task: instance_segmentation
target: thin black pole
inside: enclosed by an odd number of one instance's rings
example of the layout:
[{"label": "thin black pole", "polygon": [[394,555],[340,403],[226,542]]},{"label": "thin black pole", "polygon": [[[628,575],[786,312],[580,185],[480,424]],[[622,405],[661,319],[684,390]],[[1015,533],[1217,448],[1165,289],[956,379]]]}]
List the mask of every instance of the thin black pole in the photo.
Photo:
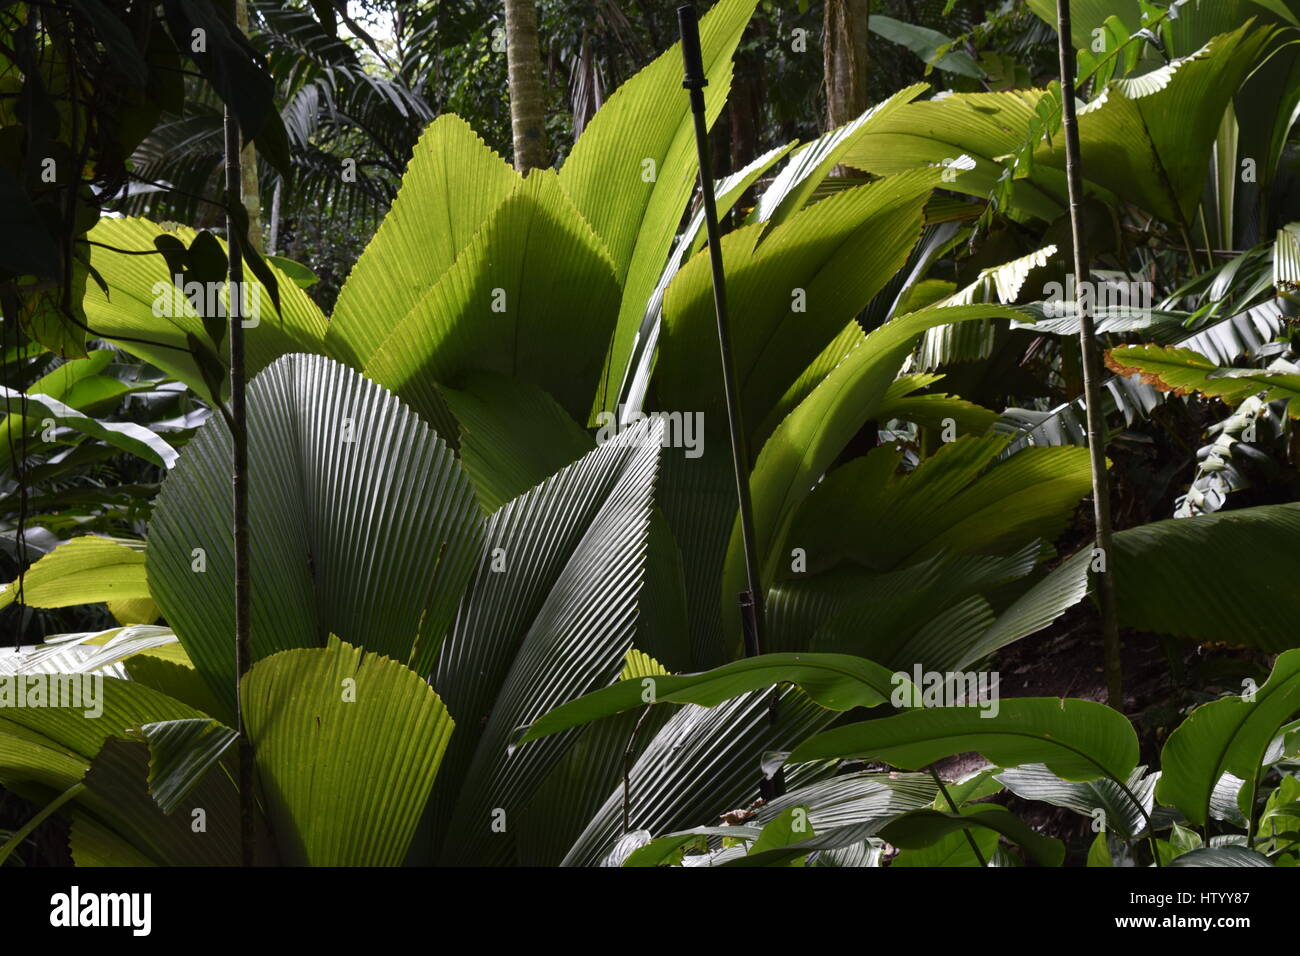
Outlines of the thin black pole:
[{"label": "thin black pole", "polygon": [[[255,857],[254,775],[253,748],[245,727],[241,683],[251,664],[251,639],[248,494],[247,477],[247,421],[245,397],[245,351],[242,319],[243,271],[241,234],[233,215],[227,212],[227,233],[229,282],[228,301],[230,353],[230,394],[233,454],[232,469],[233,515],[236,726],[238,738],[241,851],[243,866],[253,866]],[[224,141],[226,200],[232,207],[241,202],[240,133],[237,121],[227,106],[224,118]]]},{"label": "thin black pole", "polygon": [[1102,566],[1095,571],[1103,634],[1103,663],[1110,707],[1123,711],[1122,672],[1113,571],[1112,533],[1109,480],[1105,456],[1106,429],[1100,394],[1101,371],[1092,312],[1085,305],[1083,290],[1089,276],[1085,231],[1082,165],[1075,101],[1075,57],[1071,31],[1069,0],[1057,0],[1058,38],[1064,139],[1076,286],[1076,313],[1080,320],[1079,340],[1081,352],[1096,531],[1096,547],[1102,555]]},{"label": "thin black pole", "polygon": [[[746,657],[752,657],[761,654],[763,643],[764,602],[759,570],[749,479],[749,458],[742,411],[736,385],[726,300],[725,277],[708,145],[708,133],[703,90],[708,83],[703,64],[696,9],[692,4],[683,4],[677,8],[684,66],[683,87],[689,92],[697,150],[700,184],[710,260],[723,383],[747,577],[747,589],[739,594]],[[761,777],[760,788],[765,800],[778,796],[784,791],[782,775],[779,769],[772,779]],[[774,687],[770,700],[771,721],[776,722],[779,691]]]},{"label": "thin black pole", "polygon": [[741,521],[748,589],[740,595],[747,656],[760,654],[762,645],[763,593],[760,585],[749,480],[749,465],[742,411],[737,393],[726,302],[725,278],[715,199],[710,171],[707,127],[703,90],[708,83],[703,66],[696,12],[692,5],[686,4],[677,8],[685,69],[683,85],[689,92],[694,124],[711,269],[718,337],[733,464]]}]

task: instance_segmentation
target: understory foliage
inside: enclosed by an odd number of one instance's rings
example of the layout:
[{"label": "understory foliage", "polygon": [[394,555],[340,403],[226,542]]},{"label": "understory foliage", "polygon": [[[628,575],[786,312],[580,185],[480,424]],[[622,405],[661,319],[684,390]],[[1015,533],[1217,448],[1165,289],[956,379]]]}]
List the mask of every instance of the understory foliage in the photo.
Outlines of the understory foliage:
[{"label": "understory foliage", "polygon": [[[1163,429],[1191,431],[1175,507],[1121,524],[1109,556],[1080,544],[1077,510],[1091,490],[1072,296],[1059,84],[1014,79],[938,90],[951,70],[984,82],[1007,63],[961,52],[981,37],[930,40],[886,23],[872,26],[939,70],[818,139],[780,144],[716,182],[735,362],[766,611],[763,654],[745,658],[736,596],[746,585],[692,127],[676,45],[623,83],[588,121],[559,166],[519,176],[461,116],[442,111],[418,135],[390,208],[325,314],[307,291],[315,277],[295,262],[267,257],[250,281],[261,309],[247,330],[253,664],[239,690],[255,756],[260,861],[290,865],[1123,866],[1297,865],[1300,837],[1300,610],[1294,420],[1300,383],[1292,317],[1300,272],[1294,121],[1300,101],[1300,3],[1245,0],[1076,4],[1082,146],[1099,332],[1107,342],[1108,451],[1119,464]],[[6,353],[21,373],[5,391],[3,462],[5,521],[26,520],[30,567],[0,597],[44,641],[0,658],[0,689],[52,675],[102,676],[102,715],[0,702],[0,785],[44,810],[0,848],[2,861],[51,813],[67,818],[77,865],[238,865],[240,851],[235,735],[228,342],[224,326],[180,285],[207,277],[226,243],[211,230],[132,216],[98,218],[85,234],[83,325]],[[1114,577],[1122,626],[1187,642],[1241,645],[1268,657],[1268,677],[1180,714],[1158,746],[1146,748],[1125,712],[1087,699],[937,693],[933,675],[990,675],[1007,647],[1036,639],[1089,597],[1099,560]],[[754,0],[720,0],[701,20],[709,122],[721,115]],[[1030,800],[1081,814],[1096,834],[1083,857],[1012,810]],[[934,764],[974,752],[980,769],[946,783]],[[784,794],[756,803],[759,779],[780,780]],[[1029,0],[1040,32],[1055,4]]]}]

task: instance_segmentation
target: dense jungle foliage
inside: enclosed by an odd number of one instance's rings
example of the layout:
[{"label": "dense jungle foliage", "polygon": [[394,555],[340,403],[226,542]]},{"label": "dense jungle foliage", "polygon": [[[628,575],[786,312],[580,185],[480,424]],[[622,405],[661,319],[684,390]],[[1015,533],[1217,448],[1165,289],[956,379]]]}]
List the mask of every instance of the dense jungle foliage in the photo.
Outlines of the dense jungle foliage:
[{"label": "dense jungle foliage", "polygon": [[[263,865],[791,866],[1294,866],[1300,863],[1300,337],[1300,0],[1073,0],[1076,98],[1063,101],[1055,0],[718,0],[700,14],[711,169],[723,236],[708,249],[696,146],[672,7],[617,0],[455,3],[79,0],[0,4],[0,396],[0,839],[0,864],[239,866],[246,845]],[[711,251],[721,254],[753,530],[741,522],[715,316]],[[247,445],[251,669],[236,669],[234,454]],[[1077,123],[1086,271],[1073,261],[1067,125]],[[747,547],[757,561],[760,654],[741,623]],[[1106,659],[1100,581],[1111,587],[1122,655]],[[1091,441],[1084,376],[1094,343],[1101,366]]]}]

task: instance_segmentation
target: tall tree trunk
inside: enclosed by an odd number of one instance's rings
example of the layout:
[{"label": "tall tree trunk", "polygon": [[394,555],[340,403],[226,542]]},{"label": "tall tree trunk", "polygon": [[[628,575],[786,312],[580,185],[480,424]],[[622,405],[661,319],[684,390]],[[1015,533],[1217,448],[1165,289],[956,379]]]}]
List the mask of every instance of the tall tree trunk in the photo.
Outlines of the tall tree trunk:
[{"label": "tall tree trunk", "polygon": [[504,5],[508,71],[508,83],[511,111],[515,168],[521,173],[548,165],[548,153],[544,119],[544,99],[536,7],[533,0],[505,0]]},{"label": "tall tree trunk", "polygon": [[[229,323],[230,397],[228,423],[232,437],[231,471],[233,568],[235,714],[237,738],[241,857],[243,866],[254,866],[256,853],[254,749],[245,724],[242,679],[251,667],[251,597],[247,411],[245,397],[245,343],[242,313],[244,271],[242,239],[233,216],[226,214],[229,289],[228,304]],[[244,202],[242,197],[244,178],[241,171],[241,129],[228,104],[224,110],[223,147],[225,198],[227,203]],[[232,0],[235,19],[247,24],[245,0]]]},{"label": "tall tree trunk", "polygon": [[[244,720],[242,679],[251,666],[251,594],[247,465],[247,424],[245,398],[245,350],[241,308],[242,302],[243,264],[241,239],[233,217],[227,216],[229,295],[230,387],[230,424],[233,450],[231,471],[233,507],[232,533],[234,560],[234,622],[236,713],[238,745],[241,851],[243,866],[253,866],[255,857],[254,762],[253,749]],[[228,106],[224,118],[225,187],[228,202],[238,201],[241,189],[239,125]]]},{"label": "tall tree trunk", "polygon": [[[241,150],[240,165],[242,200],[249,220],[248,238],[250,245],[258,252],[264,251],[261,215],[261,203],[256,148],[250,140]],[[236,25],[245,36],[249,36],[250,23],[247,0],[235,0]]]},{"label": "tall tree trunk", "polygon": [[728,97],[726,116],[730,134],[730,154],[731,166],[728,172],[741,168],[759,155],[758,126],[762,115],[763,103],[763,85],[762,62],[755,63],[753,57],[743,53],[736,57],[732,88]]},{"label": "tall tree trunk", "polygon": [[833,129],[855,118],[868,108],[867,76],[868,60],[868,23],[871,5],[870,0],[826,0],[824,15],[823,48],[824,81],[827,101],[827,130]]},{"label": "tall tree trunk", "polygon": [[1122,674],[1114,580],[1109,478],[1105,458],[1106,429],[1101,400],[1101,365],[1091,310],[1084,307],[1083,288],[1089,278],[1088,257],[1085,241],[1083,181],[1075,98],[1075,60],[1068,0],[1057,0],[1062,114],[1077,296],[1076,311],[1080,320],[1080,342],[1096,528],[1095,552],[1093,568],[1102,621],[1104,670],[1110,707],[1123,710]]}]

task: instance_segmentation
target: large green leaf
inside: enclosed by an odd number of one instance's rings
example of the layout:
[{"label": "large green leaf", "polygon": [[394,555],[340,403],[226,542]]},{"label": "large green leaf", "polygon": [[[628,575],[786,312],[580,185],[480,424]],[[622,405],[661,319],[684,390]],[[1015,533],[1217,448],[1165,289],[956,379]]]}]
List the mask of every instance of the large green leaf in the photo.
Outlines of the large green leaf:
[{"label": "large green leaf", "polygon": [[867,655],[893,668],[908,669],[919,663],[926,669],[943,669],[992,622],[993,613],[982,593],[1025,576],[1033,569],[1037,546],[1032,551],[1006,559],[986,556],[943,555],[884,574],[845,567],[787,582],[778,582],[769,588],[766,643],[773,650],[809,650]]},{"label": "large green leaf", "polygon": [[1085,549],[1073,555],[1021,594],[1000,614],[989,629],[955,661],[954,668],[965,668],[996,650],[1014,641],[1043,629],[1059,618],[1065,611],[1083,599],[1087,592],[1087,579],[1086,570],[1091,557],[1090,551]]},{"label": "large green leaf", "polygon": [[1082,782],[1063,781],[1042,765],[1029,764],[1003,770],[996,774],[996,779],[1021,798],[1061,806],[1099,821],[1105,832],[1113,832],[1122,839],[1133,840],[1144,834],[1150,822],[1154,790],[1159,774],[1148,774],[1145,767],[1137,767],[1122,786],[1116,781],[1105,778]]},{"label": "large green leaf", "polygon": [[585,424],[600,377],[619,299],[619,286],[613,263],[597,236],[569,200],[553,171],[539,170],[520,183],[496,209],[454,263],[402,316],[364,365],[367,376],[397,392],[443,432],[454,435],[454,425],[435,386],[461,387],[461,375],[476,368],[526,380],[547,390],[572,417]]},{"label": "large green leaf", "polygon": [[465,374],[462,389],[442,388],[441,393],[459,424],[461,466],[473,483],[483,510],[489,514],[587,453],[594,446],[591,437],[542,389],[518,378],[508,378],[489,372],[473,372]]},{"label": "large green leaf", "polygon": [[[797,406],[769,438],[758,457],[750,482],[753,496],[755,528],[763,581],[774,581],[777,562],[784,559],[780,547],[801,504],[864,421],[873,417],[874,408],[883,399],[903,360],[925,329],[951,322],[1000,317],[1010,314],[1008,308],[982,305],[927,309],[897,318],[876,329]],[[737,519],[727,556],[722,590],[725,601],[743,589],[743,556]]]},{"label": "large green leaf", "polygon": [[[959,827],[930,845],[919,849],[902,849],[889,864],[891,868],[977,867],[987,865],[998,849],[999,832],[987,827],[973,826],[962,831]],[[977,858],[971,846],[972,839],[982,856]]]},{"label": "large green leaf", "polygon": [[[722,242],[732,334],[733,359],[744,419],[752,438],[785,393],[806,368],[903,265],[922,231],[925,203],[940,177],[936,170],[916,170],[877,182],[846,190],[797,213],[757,242],[765,226],[759,222],[728,234]],[[717,354],[717,335],[708,255],[699,255],[688,262],[670,285],[665,298],[665,326],[657,375],[659,401],[661,408],[702,410],[706,417],[725,415],[725,397],[716,376],[699,375],[701,356]]]},{"label": "large green leaf", "polygon": [[1218,847],[1204,847],[1192,850],[1176,857],[1166,865],[1178,867],[1266,867],[1274,865],[1264,855],[1245,847],[1229,845]]},{"label": "large green leaf", "polygon": [[[133,600],[149,600],[150,594],[146,581],[144,542],[86,535],[62,543],[26,570],[23,583],[23,603],[30,607],[51,608]],[[17,582],[0,587],[0,609],[17,598]]]},{"label": "large green leaf", "polygon": [[[619,412],[628,407],[638,410],[642,407],[655,363],[663,316],[663,300],[668,286],[690,254],[697,252],[707,238],[704,226],[704,210],[701,204],[691,217],[685,228],[675,241],[672,251],[646,307],[619,390]],[[758,157],[745,167],[715,183],[715,207],[720,219],[727,214],[759,177],[795,146],[795,141],[781,147],[777,147]]]},{"label": "large green leaf", "polygon": [[[211,394],[187,336],[193,336],[207,351],[216,349],[202,319],[186,298],[174,296],[170,270],[154,241],[166,235],[189,245],[197,234],[184,225],[163,227],[141,218],[102,218],[87,236],[93,241],[91,263],[109,286],[106,294],[95,282],[88,283],[83,302],[89,325],[101,338],[157,367],[205,397]],[[273,264],[268,267],[278,280],[280,307],[277,314],[269,291],[251,275],[245,279],[256,290],[259,306],[257,325],[246,327],[246,374],[251,376],[288,352],[323,352],[327,322],[317,305]]]},{"label": "large green leaf", "polygon": [[1296,620],[1300,620],[1300,593],[1292,584],[1298,571],[1294,545],[1300,532],[1300,503],[1263,506],[1151,523],[1117,533],[1114,540],[1113,574],[1120,619],[1125,626],[1206,642],[1217,641],[1278,651],[1297,646]]},{"label": "large green leaf", "polygon": [[[396,397],[350,369],[321,356],[290,355],[249,382],[249,463],[253,658],[296,647],[321,647],[330,633],[428,672],[472,569],[481,538],[480,515],[472,489],[443,440]],[[189,444],[181,461],[164,482],[150,523],[147,568],[150,590],[193,662],[219,698],[233,709],[233,566],[230,481],[231,437],[224,420],[214,415]]]},{"label": "large green leaf", "polygon": [[1226,403],[1235,406],[1252,394],[1262,394],[1265,401],[1289,399],[1288,414],[1294,418],[1300,418],[1300,374],[1249,368],[1222,368],[1197,352],[1184,348],[1139,345],[1111,348],[1106,357],[1107,366],[1120,375],[1140,375],[1144,383],[1155,385],[1159,390],[1182,395],[1190,390],[1221,399]]},{"label": "large green leaf", "polygon": [[807,807],[807,823],[816,834],[798,839],[778,849],[758,850],[752,847],[745,858],[724,861],[723,866],[743,866],[787,865],[789,860],[813,851],[818,852],[818,861],[825,863],[825,855],[841,848],[858,845],[879,832],[884,825],[907,813],[922,809],[935,798],[936,787],[931,777],[924,774],[888,774],[855,773],[837,776],[805,785],[765,803],[754,812],[754,824],[766,824],[796,806]]},{"label": "large green leaf", "polygon": [[928,72],[931,67],[958,75],[983,80],[987,74],[964,49],[953,49],[954,41],[945,35],[929,28],[880,15],[871,15],[868,20],[871,31],[887,39],[904,46],[923,60]]},{"label": "large green leaf", "polygon": [[[162,824],[162,833],[155,832],[164,816],[149,797],[145,781],[148,757],[141,742],[131,740],[151,721],[201,718],[197,711],[146,686],[101,675],[64,674],[51,678],[50,687],[62,686],[71,706],[3,706],[4,717],[0,719],[0,783],[32,800],[48,800],[52,793],[66,792],[85,777],[86,788],[74,793],[68,812],[94,812],[139,845],[150,834],[172,841],[173,853],[154,854],[153,861],[183,865],[221,862],[224,852],[216,820],[213,834],[185,841],[179,825]],[[199,805],[209,807],[218,816],[217,800],[202,799]],[[4,689],[11,692],[15,678],[5,677]],[[188,812],[182,824],[186,833],[191,832]],[[116,784],[123,776],[131,781],[124,789]]]},{"label": "large green leaf", "polygon": [[141,730],[150,748],[149,790],[163,813],[172,813],[203,779],[237,739],[236,733],[216,720],[191,718],[161,721],[144,725]]},{"label": "large green leaf", "polygon": [[1017,698],[1002,700],[996,715],[974,707],[949,707],[910,711],[899,715],[839,727],[814,736],[797,747],[788,758],[794,763],[837,758],[879,760],[914,771],[945,757],[974,750],[998,766],[1012,767],[1041,762],[1062,779],[1080,781],[1104,776],[1125,781],[1138,762],[1138,740],[1132,726],[1122,713],[1086,700],[1047,698]]},{"label": "large green leaf", "polygon": [[918,810],[903,816],[882,828],[881,836],[890,843],[902,849],[921,849],[932,845],[952,833],[977,827],[991,829],[1021,846],[1031,861],[1044,866],[1059,866],[1064,858],[1064,845],[1058,840],[1040,835],[1004,807],[996,805],[976,805],[964,808],[961,813],[955,814],[926,809]]},{"label": "large green leaf", "polygon": [[[758,837],[750,846],[747,852],[747,857],[785,848],[804,839],[812,839],[815,835],[815,830],[807,821],[807,808],[802,806],[794,806],[786,809],[764,826]],[[785,865],[797,865],[800,860],[796,859]]]},{"label": "large green leaf", "polygon": [[0,784],[18,793],[25,786],[38,785],[52,792],[63,792],[78,783],[88,768],[90,758],[70,753],[55,741],[0,717]]},{"label": "large green leaf", "polygon": [[908,671],[918,664],[929,671],[951,671],[969,667],[997,649],[1047,626],[1086,594],[1087,586],[1080,560],[1089,557],[1085,551],[1037,581],[1025,582],[1043,555],[1040,541],[1004,557],[979,554],[944,553],[884,573],[846,566],[777,583],[769,589],[767,643],[773,650],[811,650],[866,654],[889,666]]},{"label": "large green leaf", "polygon": [[117,353],[110,349],[91,350],[87,357],[62,363],[27,387],[26,393],[0,388],[7,413],[0,422],[0,453],[10,458],[24,446],[19,437],[26,431],[26,454],[49,447],[38,439],[44,432],[47,418],[52,418],[55,424],[103,441],[109,446],[168,468],[174,463],[178,453],[164,439],[144,426],[131,422],[97,420],[93,415],[112,411],[123,397],[136,390],[111,375],[101,374],[112,362]]},{"label": "large green leaf", "polygon": [[[1001,159],[1034,144],[1038,110],[1045,91],[1031,89],[983,93],[954,93],[942,98],[906,104],[870,127],[846,152],[842,162],[878,175],[890,175],[921,166],[945,166],[945,188],[980,198],[991,196],[1004,172]],[[1065,178],[1051,167],[1037,166],[1031,171],[1021,169],[1011,185],[1011,201],[1019,215],[1028,214],[1052,223],[1065,211]],[[958,162],[964,156],[974,164]]]},{"label": "large green leaf", "polygon": [[[1234,32],[1217,36],[1197,51],[1146,75],[1111,81],[1100,95],[1079,112],[1079,135],[1089,180],[1167,221],[1188,227],[1200,202],[1211,155],[1225,108],[1273,35],[1271,30],[1243,25]],[[1066,161],[1063,137],[1054,137],[1051,143],[1039,144],[1034,162],[1063,171]]]},{"label": "large green leaf", "polygon": [[559,736],[510,754],[516,731],[560,704],[610,683],[620,673],[635,632],[662,429],[657,422],[645,422],[619,440],[604,443],[542,484],[501,507],[487,521],[481,563],[438,660],[432,680],[460,727],[434,795],[435,849],[444,863],[506,863],[515,859],[517,818],[575,738]]},{"label": "large green leaf", "polygon": [[1263,760],[1279,728],[1300,711],[1300,650],[1291,650],[1278,657],[1269,680],[1255,691],[1253,700],[1230,696],[1198,707],[1170,736],[1161,753],[1162,774],[1156,789],[1157,800],[1179,807],[1193,824],[1206,825],[1215,788],[1226,772],[1244,780],[1247,790],[1245,806],[1252,806],[1261,775]]},{"label": "large green leaf", "polygon": [[[593,865],[604,859],[624,833],[625,806],[630,827],[656,833],[672,833],[752,803],[758,795],[758,778],[765,753],[786,750],[837,716],[794,688],[783,688],[773,710],[771,692],[756,691],[709,708],[686,704],[668,721],[627,771],[627,786],[613,789],[569,850],[563,865]],[[796,788],[807,773],[796,767],[786,774],[789,786]],[[698,786],[701,780],[710,781],[707,787]]]},{"label": "large green leaf", "polygon": [[[612,411],[623,374],[649,299],[659,278],[698,173],[689,98],[681,86],[683,67],[680,45],[675,44],[611,95],[583,131],[560,171],[560,182],[608,250],[624,293],[614,333],[600,407]],[[710,125],[721,112],[729,90],[732,72],[731,56],[754,10],[757,0],[721,0],[699,21],[702,61],[709,84],[704,91],[706,122]]]},{"label": "large green leaf", "polygon": [[905,476],[897,473],[902,453],[885,445],[830,472],[808,496],[795,519],[787,545],[805,548],[810,567],[825,567],[844,557],[875,570],[887,570],[950,550],[963,553],[1008,554],[1037,539],[1053,540],[1061,533],[1081,499],[1090,491],[1090,469],[1085,448],[1035,448],[999,461],[1008,439],[995,435],[984,437],[963,436],[945,444]]},{"label": "large green leaf", "polygon": [[421,677],[397,662],[333,639],[327,647],[286,651],[260,661],[244,678],[243,695],[248,731],[255,748],[262,789],[280,853],[287,864],[333,866],[397,866],[403,861],[455,724],[440,699]]},{"label": "large green leaf", "polygon": [[39,392],[23,393],[0,386],[0,406],[17,421],[23,421],[24,411],[27,419],[43,420],[50,419],[57,426],[67,427],[102,441],[111,446],[169,469],[179,456],[176,450],[160,436],[144,426],[131,422],[119,422],[96,419],[63,402]]},{"label": "large green leaf", "polygon": [[453,114],[443,113],[425,130],[411,156],[395,201],[341,289],[326,337],[327,353],[357,368],[363,368],[391,331],[415,309],[446,272],[496,208],[519,183],[519,175],[481,140],[465,121]]},{"label": "large green leaf", "polygon": [[[1104,23],[1109,16],[1118,16],[1129,28],[1136,29],[1142,24],[1140,0],[1073,0],[1070,4],[1072,42],[1077,49],[1089,49],[1093,40],[1093,31]],[[1057,0],[1026,0],[1029,9],[1055,30],[1057,23]]]},{"label": "large green leaf", "polygon": [[[874,707],[890,697],[895,687],[893,672],[865,659],[844,655],[822,654],[768,654],[737,661],[702,674],[647,677],[625,680],[557,708],[533,723],[518,743],[523,744],[616,713],[658,702],[687,703],[710,707],[742,694],[782,683],[795,683],[815,701],[831,710],[842,711],[860,707]],[[904,682],[905,691],[911,692],[910,683]]]},{"label": "large green leaf", "polygon": [[[746,426],[753,448],[863,337],[852,320],[904,262],[922,227],[924,203],[938,177],[934,170],[924,170],[843,192],[807,208],[772,229],[755,251],[754,244],[766,226],[759,222],[724,236],[722,247],[727,270],[734,357]],[[665,302],[665,325],[656,382],[659,408],[698,411],[703,415],[705,455],[692,459],[670,454],[665,463],[665,511],[683,555],[696,667],[715,666],[731,657],[721,637],[724,624],[733,625],[736,588],[729,587],[721,605],[717,598],[728,535],[736,517],[734,482],[726,455],[706,452],[727,447],[725,399],[717,376],[700,376],[700,356],[717,355],[716,326],[707,257],[701,254],[687,264],[670,285]]]},{"label": "large green leaf", "polygon": [[900,107],[912,101],[927,89],[926,84],[915,84],[896,93],[852,120],[798,149],[760,197],[750,217],[752,221],[768,223],[768,229],[778,225],[804,208],[819,186],[858,140],[875,128]]},{"label": "large green leaf", "polygon": [[[238,793],[230,774],[212,773],[205,775],[188,794],[173,805],[173,813],[165,814],[156,804],[148,789],[149,749],[143,741],[110,738],[95,757],[85,778],[87,792],[78,799],[77,806],[108,828],[114,839],[159,866],[236,866],[240,864],[240,825]],[[276,863],[272,844],[258,814],[258,865]],[[113,865],[135,865],[121,858],[113,860]]]}]

